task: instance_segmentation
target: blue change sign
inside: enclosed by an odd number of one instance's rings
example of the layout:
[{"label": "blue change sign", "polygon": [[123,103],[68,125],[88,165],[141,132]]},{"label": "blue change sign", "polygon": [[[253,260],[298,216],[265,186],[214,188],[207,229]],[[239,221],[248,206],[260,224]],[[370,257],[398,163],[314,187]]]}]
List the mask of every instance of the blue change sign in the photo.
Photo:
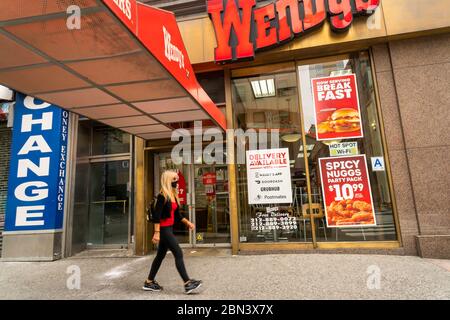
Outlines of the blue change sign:
[{"label": "blue change sign", "polygon": [[69,113],[61,108],[23,94],[17,94],[14,110],[13,138],[11,152],[11,159],[8,186],[8,195],[5,222],[5,231],[56,230],[62,229],[63,223],[66,164]]}]

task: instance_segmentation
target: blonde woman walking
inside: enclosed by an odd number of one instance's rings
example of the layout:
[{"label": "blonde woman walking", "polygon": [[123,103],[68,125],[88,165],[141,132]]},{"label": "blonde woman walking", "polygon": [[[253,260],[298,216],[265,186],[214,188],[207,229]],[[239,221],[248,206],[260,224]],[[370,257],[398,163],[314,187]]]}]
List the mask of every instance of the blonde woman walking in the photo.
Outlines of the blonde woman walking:
[{"label": "blonde woman walking", "polygon": [[188,294],[192,293],[202,285],[202,281],[188,278],[183,258],[183,253],[173,232],[173,226],[176,221],[180,221],[186,225],[189,229],[194,230],[195,226],[189,220],[182,216],[179,209],[179,201],[177,189],[178,185],[178,174],[174,171],[168,170],[163,172],[161,179],[161,189],[156,202],[154,213],[152,217],[154,225],[154,234],[152,240],[153,244],[158,244],[157,254],[152,264],[148,278],[144,283],[143,290],[150,291],[160,291],[164,288],[159,285],[155,278],[163,260],[166,256],[167,250],[171,250],[175,258],[175,262],[178,272],[183,280],[184,284],[185,293]]}]

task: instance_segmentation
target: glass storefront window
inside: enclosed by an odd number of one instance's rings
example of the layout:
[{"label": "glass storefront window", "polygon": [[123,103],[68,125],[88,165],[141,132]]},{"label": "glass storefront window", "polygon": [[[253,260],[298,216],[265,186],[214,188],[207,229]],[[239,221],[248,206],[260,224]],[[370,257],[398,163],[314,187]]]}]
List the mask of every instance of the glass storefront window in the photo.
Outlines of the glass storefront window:
[{"label": "glass storefront window", "polygon": [[[321,63],[307,64],[299,64],[298,68],[299,76],[299,83],[303,113],[304,130],[306,134],[307,145],[311,147],[311,152],[308,156],[312,203],[319,205],[324,211],[325,205],[319,163],[320,158],[340,157],[339,154],[331,154],[330,150],[337,146],[341,147],[347,142],[356,142],[356,150],[353,150],[354,154],[365,155],[369,181],[373,203],[373,213],[375,217],[373,226],[352,225],[352,221],[357,221],[358,214],[357,209],[349,210],[356,200],[347,200],[333,201],[336,208],[328,206],[328,218],[332,218],[332,214],[336,213],[343,223],[338,227],[327,227],[317,231],[317,241],[384,241],[397,239],[393,210],[385,164],[379,171],[373,167],[372,162],[378,160],[383,161],[384,153],[380,129],[380,120],[377,110],[374,85],[369,55],[367,52],[361,52],[342,59],[329,59]],[[334,79],[340,75],[355,75],[358,91],[362,137],[358,138],[346,138],[335,140],[328,140],[316,141],[316,131],[323,132],[323,128],[316,128],[316,117],[320,117],[315,110],[312,84],[311,80],[317,78]],[[335,107],[341,107],[335,103],[330,103],[330,109],[325,117],[333,117]],[[332,124],[326,120],[322,123],[317,119],[319,126],[323,123]],[[337,148],[337,152],[349,151]],[[339,127],[335,127],[335,133]]]},{"label": "glass storefront window", "polygon": [[86,119],[80,119],[78,129],[77,157],[84,157],[102,155],[108,155],[128,153],[130,152],[130,134],[129,134],[118,129],[107,126],[97,122]]},{"label": "glass storefront window", "polygon": [[[237,164],[240,231],[240,242],[311,242],[314,234],[317,242],[390,241],[397,239],[394,217],[386,166],[375,169],[372,165],[373,160],[384,162],[384,153],[369,55],[366,51],[347,56],[317,60],[313,63],[283,64],[260,67],[233,72],[232,91],[235,127],[244,130],[269,131],[267,150],[288,148],[291,190],[282,192],[292,194],[292,202],[285,203],[250,204],[247,176],[247,164]],[[326,205],[323,193],[320,162],[346,161],[345,156],[357,156],[358,174],[362,173],[365,183],[344,186],[343,194],[336,194],[334,203]],[[329,113],[323,115],[316,112],[312,79],[323,85],[326,79],[332,83],[331,87],[336,86],[338,77],[355,80],[354,100],[359,102],[359,114],[352,117],[347,114],[337,117],[337,108],[350,109],[351,105],[337,106],[330,103],[321,110]],[[317,140],[317,130],[324,133],[324,122],[330,132],[339,132],[334,140],[332,133],[326,141],[321,135]],[[252,150],[248,138],[241,142],[237,139],[237,151],[240,143],[245,143],[245,150]],[[274,130],[279,130],[277,141],[271,141],[275,136],[269,134]],[[348,133],[360,127],[361,134]],[[326,185],[327,190],[334,190],[335,185]],[[323,165],[322,176],[328,175],[324,168],[329,168]],[[332,100],[331,96],[324,96],[323,101]],[[343,174],[354,174],[349,170]],[[353,148],[342,149],[345,145]],[[366,169],[367,177],[363,176]],[[255,149],[265,149],[260,146]]]},{"label": "glass storefront window", "polygon": [[115,128],[104,126],[105,125],[93,125],[93,133],[92,154],[95,155],[113,154],[128,153],[130,152],[130,135],[127,133]]},{"label": "glass storefront window", "polygon": [[[237,127],[247,132],[253,130],[258,133],[264,133],[267,129],[267,147],[287,148],[290,161],[289,168],[292,190],[292,203],[250,204],[248,190],[247,171],[246,164],[237,164],[240,220],[240,242],[284,242],[288,241],[303,242],[312,236],[309,230],[300,229],[297,223],[298,209],[307,200],[306,178],[304,162],[302,157],[303,149],[300,121],[298,90],[294,63],[290,68],[272,68],[270,73],[238,78],[234,78],[232,82],[233,92],[233,104],[235,112]],[[245,150],[256,150],[257,148],[250,146],[248,139],[245,140]]]},{"label": "glass storefront window", "polygon": [[124,160],[122,161],[116,161],[93,163],[90,169],[90,199],[88,245],[125,244],[128,242],[129,209],[129,178],[130,172],[129,168],[130,160]]},{"label": "glass storefront window", "polygon": [[72,244],[71,255],[88,248],[109,246],[121,248],[126,247],[130,242],[133,234],[131,210],[133,202],[130,196],[132,194],[131,169],[132,158],[130,152],[130,135],[121,131],[87,119],[79,119],[78,124],[76,173],[75,182],[75,200],[73,212]]},{"label": "glass storefront window", "polygon": [[213,71],[215,72],[198,73],[196,76],[199,83],[213,101],[215,103],[220,105],[225,103],[225,94],[224,75],[223,71]]},{"label": "glass storefront window", "polygon": [[91,140],[92,125],[92,121],[88,120],[79,120],[78,125],[77,151],[77,158],[86,157],[90,156]]}]

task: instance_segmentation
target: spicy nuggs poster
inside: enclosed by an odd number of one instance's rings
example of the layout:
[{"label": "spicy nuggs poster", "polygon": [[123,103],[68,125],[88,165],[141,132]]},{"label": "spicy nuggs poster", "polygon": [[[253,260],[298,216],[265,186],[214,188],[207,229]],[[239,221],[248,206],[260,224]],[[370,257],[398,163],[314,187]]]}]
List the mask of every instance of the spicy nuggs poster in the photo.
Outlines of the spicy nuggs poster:
[{"label": "spicy nuggs poster", "polygon": [[325,205],[326,220],[328,227],[345,227],[368,226],[376,226],[376,220],[367,166],[366,155],[358,155],[356,156],[332,157],[319,159],[322,188]]}]

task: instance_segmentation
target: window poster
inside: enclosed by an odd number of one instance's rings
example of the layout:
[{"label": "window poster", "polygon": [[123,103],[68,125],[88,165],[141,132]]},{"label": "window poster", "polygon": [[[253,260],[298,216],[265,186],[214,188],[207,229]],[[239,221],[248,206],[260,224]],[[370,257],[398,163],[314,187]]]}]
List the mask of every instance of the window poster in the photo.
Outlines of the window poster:
[{"label": "window poster", "polygon": [[347,227],[370,226],[376,226],[376,221],[365,154],[353,156],[320,158],[319,162],[327,225],[329,227]]},{"label": "window poster", "polygon": [[246,152],[247,168],[248,194],[248,198],[249,204],[255,204],[292,203],[292,193],[289,154],[288,148],[279,148],[281,149],[251,150]]},{"label": "window poster", "polygon": [[187,203],[186,200],[186,195],[187,197],[186,191],[187,193],[186,186],[186,181],[184,176],[180,170],[177,170],[178,176],[179,177],[178,184],[178,195],[180,202],[181,205],[183,205]]},{"label": "window poster", "polygon": [[318,141],[357,138],[363,137],[363,134],[356,78],[354,74],[330,77],[317,78],[311,79],[312,85],[313,97],[315,112],[316,138]]},{"label": "window poster", "polygon": [[216,173],[214,172],[208,172],[203,174],[202,179],[204,185],[215,185],[217,180]]}]

